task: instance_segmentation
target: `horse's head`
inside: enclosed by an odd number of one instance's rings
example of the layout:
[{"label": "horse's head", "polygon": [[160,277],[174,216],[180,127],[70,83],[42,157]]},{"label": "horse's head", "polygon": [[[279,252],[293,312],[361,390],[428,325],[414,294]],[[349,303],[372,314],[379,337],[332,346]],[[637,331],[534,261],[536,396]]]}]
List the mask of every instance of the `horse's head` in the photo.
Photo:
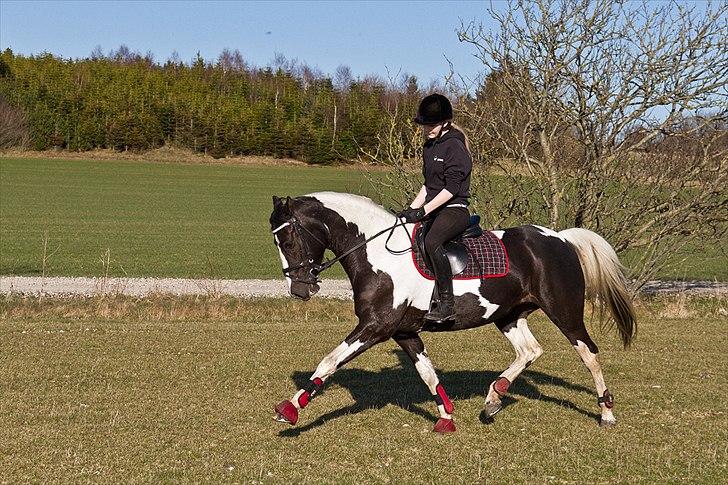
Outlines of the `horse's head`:
[{"label": "horse's head", "polygon": [[290,294],[295,297],[307,300],[319,290],[317,267],[323,259],[328,239],[328,232],[323,222],[312,216],[311,208],[306,206],[310,201],[273,196],[273,211],[270,217],[271,230],[280,255],[284,274],[288,282]]}]

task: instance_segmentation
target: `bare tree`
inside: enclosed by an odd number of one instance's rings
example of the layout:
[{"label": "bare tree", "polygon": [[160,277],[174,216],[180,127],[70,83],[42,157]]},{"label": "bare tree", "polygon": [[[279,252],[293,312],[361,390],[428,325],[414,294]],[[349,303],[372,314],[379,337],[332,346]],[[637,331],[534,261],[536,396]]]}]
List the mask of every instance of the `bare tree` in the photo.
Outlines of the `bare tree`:
[{"label": "bare tree", "polygon": [[90,54],[90,58],[93,60],[101,60],[105,58],[102,47],[101,46],[97,44]]},{"label": "bare tree", "polygon": [[337,67],[335,72],[334,79],[334,85],[338,90],[343,92],[348,91],[353,80],[354,79],[351,70],[349,66],[341,64]]},{"label": "bare tree", "polygon": [[[458,116],[466,121],[478,160],[506,176],[509,196],[482,198],[477,201],[494,224],[542,222],[557,228],[579,226],[596,230],[609,239],[619,251],[636,250],[643,256],[632,265],[637,289],[656,273],[676,250],[694,241],[719,241],[726,233],[728,154],[725,144],[725,126],[728,114],[728,3],[688,6],[675,2],[638,4],[622,0],[513,1],[505,8],[488,10],[498,28],[490,32],[478,21],[461,25],[460,40],[473,46],[487,76],[478,87],[452,74],[449,87],[462,93]],[[503,191],[502,179],[479,177],[473,182],[477,193],[496,194]],[[693,149],[686,152],[653,150],[664,140],[689,140]],[[473,98],[473,88],[480,92]]]},{"label": "bare tree", "polygon": [[[393,109],[386,125],[377,136],[377,144],[375,149],[371,150],[359,147],[359,160],[366,169],[366,173],[369,184],[375,191],[374,195],[383,205],[398,208],[406,207],[414,198],[422,185],[421,172],[422,147],[424,139],[420,127],[412,121],[412,113],[398,106]],[[385,171],[378,170],[382,167],[386,167]]]},{"label": "bare tree", "polygon": [[27,121],[27,116],[23,110],[19,107],[12,105],[0,94],[0,149],[7,149],[15,147],[26,148],[30,141],[30,134]]}]

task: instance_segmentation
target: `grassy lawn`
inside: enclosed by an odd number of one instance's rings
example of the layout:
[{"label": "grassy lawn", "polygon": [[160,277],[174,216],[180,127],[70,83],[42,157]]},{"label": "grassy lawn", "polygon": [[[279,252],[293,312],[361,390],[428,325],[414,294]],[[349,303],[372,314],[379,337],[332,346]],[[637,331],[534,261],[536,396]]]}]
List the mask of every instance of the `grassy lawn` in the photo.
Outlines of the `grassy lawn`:
[{"label": "grassy lawn", "polygon": [[435,406],[412,366],[392,341],[375,347],[336,373],[324,391],[302,414],[297,428],[272,422],[272,405],[291,396],[324,356],[354,325],[351,302],[314,300],[306,304],[289,300],[250,301],[227,299],[135,299],[43,300],[12,297],[0,302],[0,483],[27,482],[342,482],[631,483],[719,483],[726,477],[728,429],[728,374],[725,299],[649,302],[640,307],[638,336],[631,351],[620,350],[616,335],[591,330],[599,345],[607,383],[616,396],[615,414],[620,424],[611,429],[598,428],[596,398],[591,377],[556,327],[539,315],[532,318],[531,328],[546,353],[514,383],[507,405],[490,425],[480,421],[484,388],[514,359],[511,346],[493,327],[451,334],[423,334],[428,350],[455,405],[456,435],[435,436],[430,431],[436,419]]},{"label": "grassy lawn", "polygon": [[0,159],[0,274],[41,275],[44,234],[48,238],[46,274],[67,276],[100,275],[106,271],[101,261],[108,248],[110,263],[108,269],[110,275],[121,276],[216,277],[233,278],[268,278],[280,276],[280,260],[272,240],[268,219],[272,208],[271,195],[298,195],[321,190],[360,192],[365,179],[357,169],[298,166],[269,166],[263,167],[106,161]]},{"label": "grassy lawn", "polygon": [[[262,166],[155,163],[134,161],[102,161],[0,158],[0,274],[83,276],[138,276],[244,278],[280,278],[280,261],[270,236],[268,223],[272,195],[299,195],[320,190],[352,192],[368,195],[372,192],[362,172],[356,168],[297,166]],[[728,249],[724,247],[692,247],[674,257],[675,266],[659,275],[664,278],[728,280]],[[327,277],[345,277],[336,265]],[[44,242],[47,262],[43,266]],[[628,264],[632,255],[624,255]],[[103,263],[108,253],[109,265]]]}]

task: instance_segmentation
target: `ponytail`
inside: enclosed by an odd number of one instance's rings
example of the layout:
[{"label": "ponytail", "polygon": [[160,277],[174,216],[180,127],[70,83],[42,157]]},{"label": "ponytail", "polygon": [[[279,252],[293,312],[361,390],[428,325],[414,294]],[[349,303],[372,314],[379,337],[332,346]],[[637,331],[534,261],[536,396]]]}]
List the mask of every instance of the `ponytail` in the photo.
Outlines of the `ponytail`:
[{"label": "ponytail", "polygon": [[443,127],[435,139],[440,138],[443,134],[443,130],[447,131],[451,129],[457,130],[463,135],[465,142],[465,146],[468,154],[472,156],[471,148],[469,139],[467,135],[463,129],[459,126],[455,124],[452,120],[448,120],[443,123]]},{"label": "ponytail", "polygon": [[465,146],[468,153],[468,154],[472,155],[471,151],[470,142],[468,137],[464,130],[453,122],[451,120],[450,124],[453,129],[457,130],[463,134],[465,141]]}]

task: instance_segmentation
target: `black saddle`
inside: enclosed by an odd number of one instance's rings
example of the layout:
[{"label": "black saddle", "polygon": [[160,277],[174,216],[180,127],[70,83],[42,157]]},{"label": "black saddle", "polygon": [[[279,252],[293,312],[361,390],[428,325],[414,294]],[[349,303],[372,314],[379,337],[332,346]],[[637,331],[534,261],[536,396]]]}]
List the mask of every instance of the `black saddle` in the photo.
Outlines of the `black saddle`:
[{"label": "black saddle", "polygon": [[[457,275],[463,272],[466,267],[468,260],[468,252],[466,247],[461,241],[465,238],[470,238],[482,236],[483,231],[479,224],[481,219],[479,215],[471,215],[469,221],[467,228],[459,235],[444,244],[444,248],[450,264],[453,276]],[[415,236],[415,241],[419,250],[422,255],[426,255],[424,243],[425,236],[430,227],[431,221],[424,221],[421,225]],[[434,272],[427,256],[423,259],[429,270]]]}]

